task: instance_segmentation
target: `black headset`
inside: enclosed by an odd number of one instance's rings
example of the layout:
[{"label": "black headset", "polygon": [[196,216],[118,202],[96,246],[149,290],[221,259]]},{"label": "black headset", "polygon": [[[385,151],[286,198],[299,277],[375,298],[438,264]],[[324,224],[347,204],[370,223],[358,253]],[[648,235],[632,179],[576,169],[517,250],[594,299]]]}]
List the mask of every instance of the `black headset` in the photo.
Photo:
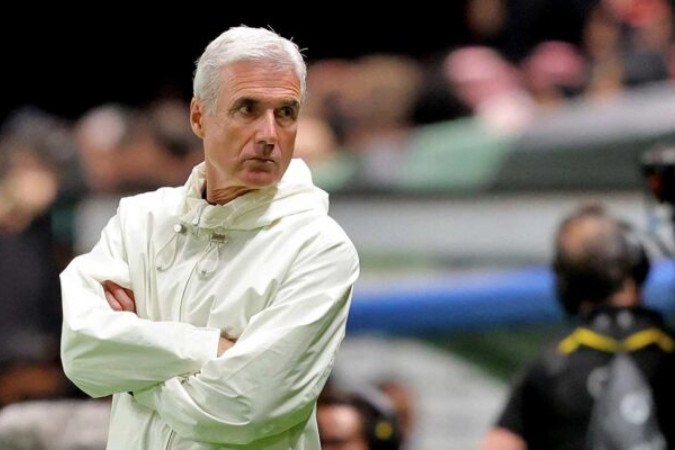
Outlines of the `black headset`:
[{"label": "black headset", "polygon": [[357,410],[361,420],[361,425],[369,450],[400,450],[402,443],[402,436],[401,429],[397,415],[388,398],[378,391],[370,389],[360,389],[356,391],[345,392],[333,390],[325,391],[319,398],[319,408],[323,405],[347,405]]},{"label": "black headset", "polygon": [[360,391],[354,398],[357,405],[361,411],[364,421],[364,427],[370,450],[398,450],[401,445],[401,431],[398,419],[392,405],[384,395],[374,391]]},{"label": "black headset", "polygon": [[[627,223],[615,221],[620,231],[612,236],[611,248],[601,248],[595,253],[579,261],[573,261],[565,257],[564,253],[558,249],[553,265],[559,301],[567,314],[572,316],[578,314],[581,301],[588,301],[598,304],[603,302],[614,293],[618,291],[627,278],[633,279],[638,287],[642,286],[646,279],[650,269],[650,261],[643,241],[636,231]],[[609,216],[602,214],[605,219],[614,220]]]}]

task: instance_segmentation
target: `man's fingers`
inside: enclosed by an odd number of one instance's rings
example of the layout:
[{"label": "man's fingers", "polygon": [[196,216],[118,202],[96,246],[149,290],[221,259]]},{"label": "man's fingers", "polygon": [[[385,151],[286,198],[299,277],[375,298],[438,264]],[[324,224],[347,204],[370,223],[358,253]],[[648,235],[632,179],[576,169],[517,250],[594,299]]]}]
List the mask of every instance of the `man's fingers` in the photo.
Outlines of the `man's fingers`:
[{"label": "man's fingers", "polygon": [[125,311],[136,312],[135,299],[133,292],[120,286],[112,281],[106,280],[102,284],[106,293],[106,298],[113,309],[119,311]]},{"label": "man's fingers", "polygon": [[116,311],[122,311],[123,309],[119,302],[114,297],[111,292],[106,289],[104,289],[105,295],[108,302],[112,309]]},{"label": "man's fingers", "polygon": [[122,305],[124,311],[128,311],[135,312],[135,303],[133,299],[129,296],[125,289],[117,285],[115,285],[111,291],[116,300]]},{"label": "man's fingers", "polygon": [[126,288],[122,288],[127,295],[131,300],[135,302],[135,298],[134,294],[132,290]]}]

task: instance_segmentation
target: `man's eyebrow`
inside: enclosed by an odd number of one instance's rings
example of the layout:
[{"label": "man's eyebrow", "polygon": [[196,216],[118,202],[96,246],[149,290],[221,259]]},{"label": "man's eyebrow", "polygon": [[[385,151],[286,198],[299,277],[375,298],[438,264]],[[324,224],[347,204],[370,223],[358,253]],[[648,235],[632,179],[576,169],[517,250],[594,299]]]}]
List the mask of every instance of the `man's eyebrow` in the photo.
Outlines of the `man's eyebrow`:
[{"label": "man's eyebrow", "polygon": [[301,105],[299,101],[295,99],[290,99],[283,101],[281,104],[281,108],[289,108],[294,111],[294,115],[295,114],[300,110],[300,105]]},{"label": "man's eyebrow", "polygon": [[[233,103],[233,108],[237,108],[243,105],[257,105],[265,102],[261,99],[253,97],[242,97],[237,99]],[[295,109],[300,108],[300,103],[297,99],[289,98],[281,101],[281,107],[291,107]]]},{"label": "man's eyebrow", "polygon": [[233,104],[235,108],[246,104],[250,105],[254,105],[260,103],[260,100],[255,98],[249,97],[243,97],[236,99]]}]

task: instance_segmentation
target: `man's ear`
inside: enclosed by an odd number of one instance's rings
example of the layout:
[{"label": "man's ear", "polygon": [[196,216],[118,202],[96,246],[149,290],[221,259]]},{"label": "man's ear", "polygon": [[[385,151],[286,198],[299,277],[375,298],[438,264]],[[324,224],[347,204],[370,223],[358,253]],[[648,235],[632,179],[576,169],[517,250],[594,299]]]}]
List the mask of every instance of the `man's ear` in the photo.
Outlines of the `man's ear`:
[{"label": "man's ear", "polygon": [[192,130],[199,138],[203,138],[204,136],[202,121],[204,116],[203,111],[203,104],[197,98],[192,98],[190,106],[190,123]]}]

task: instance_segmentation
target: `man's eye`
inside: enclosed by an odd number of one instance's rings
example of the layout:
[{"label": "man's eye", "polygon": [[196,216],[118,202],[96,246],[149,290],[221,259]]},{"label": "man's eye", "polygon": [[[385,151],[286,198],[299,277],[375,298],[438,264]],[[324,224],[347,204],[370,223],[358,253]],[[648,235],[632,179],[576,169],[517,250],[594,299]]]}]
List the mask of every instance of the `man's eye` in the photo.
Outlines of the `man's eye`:
[{"label": "man's eye", "polygon": [[252,114],[254,110],[253,105],[249,104],[244,104],[240,106],[239,111],[239,112],[243,114],[248,115]]},{"label": "man's eye", "polygon": [[296,114],[296,112],[294,108],[290,107],[281,107],[277,114],[279,118],[290,119],[291,119],[295,118]]}]

